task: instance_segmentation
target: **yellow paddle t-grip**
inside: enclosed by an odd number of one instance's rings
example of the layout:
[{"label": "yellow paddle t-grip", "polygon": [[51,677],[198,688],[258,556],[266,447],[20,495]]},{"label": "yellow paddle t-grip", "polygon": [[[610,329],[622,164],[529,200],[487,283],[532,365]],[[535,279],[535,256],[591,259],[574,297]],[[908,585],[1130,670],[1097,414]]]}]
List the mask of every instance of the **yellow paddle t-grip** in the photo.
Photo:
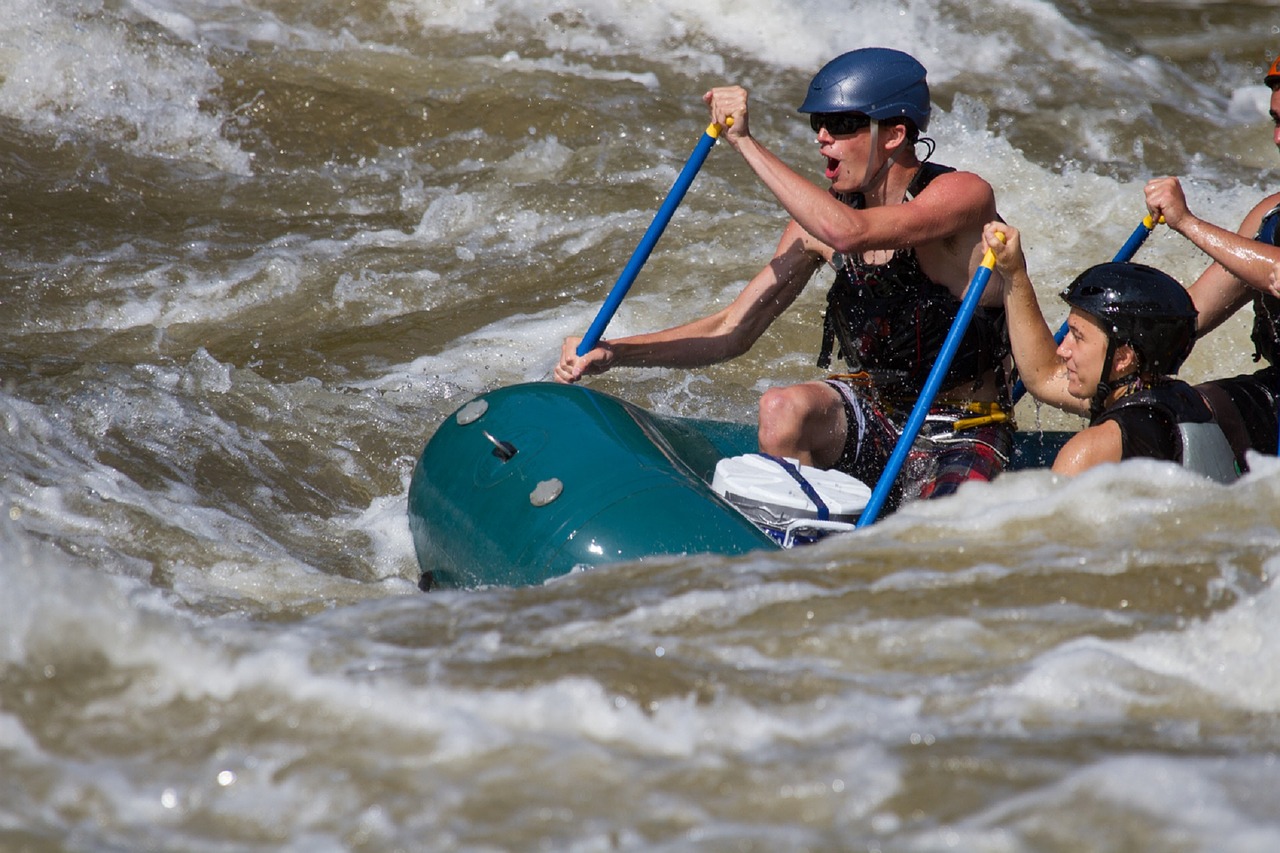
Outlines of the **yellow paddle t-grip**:
[{"label": "yellow paddle t-grip", "polygon": [[[708,126],[705,132],[707,135],[714,139],[720,135],[722,128],[718,123],[712,122]],[[733,121],[732,117],[727,117],[725,123],[725,127],[730,127],[733,125]]]},{"label": "yellow paddle t-grip", "polygon": [[[996,262],[994,251],[988,247],[980,264],[979,265],[989,270],[993,270]],[[1005,236],[1003,232],[996,231],[996,236],[1003,244],[1005,241]]]}]

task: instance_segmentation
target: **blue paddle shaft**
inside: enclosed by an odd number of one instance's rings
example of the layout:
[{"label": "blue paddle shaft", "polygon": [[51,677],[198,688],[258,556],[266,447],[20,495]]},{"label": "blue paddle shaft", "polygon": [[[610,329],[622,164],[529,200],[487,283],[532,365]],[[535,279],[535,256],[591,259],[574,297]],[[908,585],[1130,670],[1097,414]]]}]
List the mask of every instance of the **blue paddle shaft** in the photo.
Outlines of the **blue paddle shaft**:
[{"label": "blue paddle shaft", "polygon": [[989,250],[975,273],[945,340],[891,455],[871,495],[856,524],[858,528],[868,526],[876,520],[927,416],[990,278],[994,264],[994,254]]},{"label": "blue paddle shaft", "polygon": [[676,180],[650,225],[576,350],[577,356],[583,356],[597,345],[605,330],[640,271],[718,138],[719,126],[712,123],[706,130]]},{"label": "blue paddle shaft", "polygon": [[[1155,223],[1149,214],[1135,229],[1125,243],[1113,258],[1113,262],[1129,262],[1143,244],[1154,228]],[[1026,389],[1020,378],[1015,384],[1012,390],[1012,401],[1015,405],[1026,393]],[[1065,320],[1054,335],[1054,342],[1060,345],[1069,330]]]}]

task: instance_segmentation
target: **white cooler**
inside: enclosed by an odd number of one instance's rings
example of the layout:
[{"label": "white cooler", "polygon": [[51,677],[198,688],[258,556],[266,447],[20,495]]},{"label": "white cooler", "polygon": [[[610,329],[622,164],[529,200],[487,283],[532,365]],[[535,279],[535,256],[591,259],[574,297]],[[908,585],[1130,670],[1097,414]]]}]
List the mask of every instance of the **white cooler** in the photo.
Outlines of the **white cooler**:
[{"label": "white cooler", "polygon": [[747,454],[720,460],[716,467],[712,483],[713,490],[732,504],[784,547],[809,543],[835,532],[851,530],[870,497],[871,489],[861,481],[845,473],[800,465],[793,459],[779,459],[759,454]]}]

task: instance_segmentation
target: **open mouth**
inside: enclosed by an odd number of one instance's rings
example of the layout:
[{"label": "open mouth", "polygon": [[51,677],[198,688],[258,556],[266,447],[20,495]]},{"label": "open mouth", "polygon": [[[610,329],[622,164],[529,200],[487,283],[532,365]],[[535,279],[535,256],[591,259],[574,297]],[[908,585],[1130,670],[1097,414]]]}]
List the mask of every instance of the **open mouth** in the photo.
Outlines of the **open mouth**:
[{"label": "open mouth", "polygon": [[825,175],[828,180],[834,180],[838,173],[840,161],[835,158],[828,157],[825,171]]}]

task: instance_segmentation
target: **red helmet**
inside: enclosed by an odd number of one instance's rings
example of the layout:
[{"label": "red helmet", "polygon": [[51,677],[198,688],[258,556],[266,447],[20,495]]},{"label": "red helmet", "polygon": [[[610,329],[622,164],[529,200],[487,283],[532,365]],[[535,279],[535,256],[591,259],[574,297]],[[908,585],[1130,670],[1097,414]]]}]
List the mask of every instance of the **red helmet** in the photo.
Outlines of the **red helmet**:
[{"label": "red helmet", "polygon": [[1264,83],[1270,88],[1275,89],[1280,83],[1280,55],[1278,55],[1270,66],[1264,78]]}]

